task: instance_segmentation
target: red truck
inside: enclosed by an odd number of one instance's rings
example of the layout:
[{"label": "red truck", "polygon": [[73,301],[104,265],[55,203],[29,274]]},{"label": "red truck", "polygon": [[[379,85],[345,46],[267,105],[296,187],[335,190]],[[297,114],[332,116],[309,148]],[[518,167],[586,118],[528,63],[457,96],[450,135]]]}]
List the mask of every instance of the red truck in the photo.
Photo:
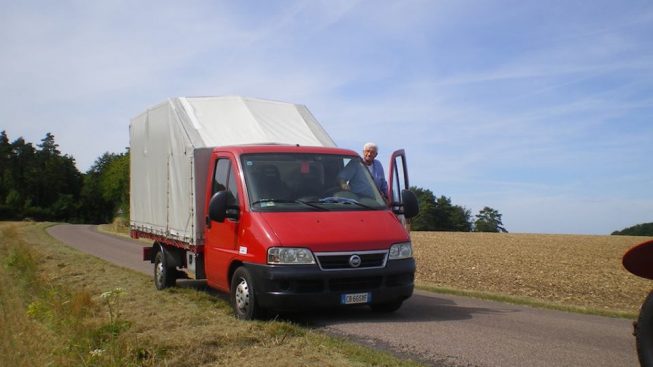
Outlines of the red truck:
[{"label": "red truck", "polygon": [[381,193],[359,155],[354,151],[338,148],[306,107],[288,103],[240,97],[196,97],[170,99],[133,118],[130,125],[130,224],[132,237],[153,239],[153,246],[143,248],[143,259],[154,263],[154,284],[159,289],[173,286],[178,278],[205,279],[210,287],[228,293],[237,318],[251,319],[263,316],[268,310],[285,311],[366,304],[376,311],[394,312],[413,293],[415,266],[411,241],[404,222],[418,213],[417,198],[408,188],[405,152],[401,150],[393,153],[388,168],[388,192]]},{"label": "red truck", "polygon": [[[634,324],[635,327],[634,334],[636,338],[637,351],[641,366],[648,367],[653,367],[653,290],[649,294],[642,305],[638,319]],[[632,247],[625,254],[622,259],[623,266],[630,272],[640,277],[653,280],[653,239]]]}]

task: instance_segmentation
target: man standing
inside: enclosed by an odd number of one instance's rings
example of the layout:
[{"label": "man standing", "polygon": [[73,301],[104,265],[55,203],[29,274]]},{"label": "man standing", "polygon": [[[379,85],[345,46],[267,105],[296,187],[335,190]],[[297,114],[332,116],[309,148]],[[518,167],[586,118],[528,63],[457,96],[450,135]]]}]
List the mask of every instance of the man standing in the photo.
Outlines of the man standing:
[{"label": "man standing", "polygon": [[378,154],[378,148],[376,144],[371,142],[369,142],[364,145],[363,150],[363,160],[371,174],[377,187],[378,187],[384,197],[386,197],[387,193],[387,182],[385,178],[384,170],[382,164],[376,159],[375,159]]},{"label": "man standing", "polygon": [[374,183],[381,193],[383,198],[387,201],[387,183],[384,176],[383,168],[380,162],[374,158],[378,155],[378,147],[373,143],[368,143],[364,145],[362,162],[363,166],[360,165],[360,161],[350,161],[338,174],[340,188],[344,191],[350,191],[360,196],[373,198],[376,195],[372,192],[373,188],[369,182],[369,178],[365,173],[363,167],[367,167],[373,179]]}]

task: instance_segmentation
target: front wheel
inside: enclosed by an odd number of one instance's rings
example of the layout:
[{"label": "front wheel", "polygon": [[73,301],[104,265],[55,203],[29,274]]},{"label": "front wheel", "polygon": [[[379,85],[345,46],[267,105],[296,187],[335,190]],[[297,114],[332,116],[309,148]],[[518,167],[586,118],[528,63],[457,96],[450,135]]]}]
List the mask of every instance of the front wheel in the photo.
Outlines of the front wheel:
[{"label": "front wheel", "polygon": [[645,300],[641,308],[635,331],[637,351],[641,366],[646,367],[653,367],[653,290]]},{"label": "front wheel", "polygon": [[239,267],[234,273],[231,283],[230,301],[235,313],[236,318],[246,320],[252,320],[263,315],[262,309],[257,305],[255,293],[255,286],[252,279],[251,273],[245,267]]},{"label": "front wheel", "polygon": [[154,264],[154,282],[157,289],[161,290],[175,285],[177,270],[168,266],[163,250],[161,250],[156,253]]}]

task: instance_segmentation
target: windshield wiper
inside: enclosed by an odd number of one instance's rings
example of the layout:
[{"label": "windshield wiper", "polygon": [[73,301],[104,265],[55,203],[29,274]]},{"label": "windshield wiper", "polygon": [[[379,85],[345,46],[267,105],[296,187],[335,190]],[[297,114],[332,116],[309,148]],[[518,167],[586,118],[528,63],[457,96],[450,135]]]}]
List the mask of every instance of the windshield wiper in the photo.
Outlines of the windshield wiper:
[{"label": "windshield wiper", "polygon": [[321,206],[316,205],[312,202],[308,202],[300,200],[292,200],[272,198],[265,198],[267,199],[262,199],[252,202],[251,206],[252,205],[254,205],[258,204],[262,206],[261,204],[264,203],[296,203],[311,207],[321,211],[329,211],[329,209]]},{"label": "windshield wiper", "polygon": [[295,200],[295,202],[301,203],[308,206],[318,209],[322,211],[330,211],[329,209],[315,204],[317,203],[313,201],[311,201]]},{"label": "windshield wiper", "polygon": [[350,205],[352,204],[363,208],[375,210],[378,209],[365,204],[363,204],[358,201],[354,199],[339,197],[327,197],[319,200],[320,203],[336,203]]}]

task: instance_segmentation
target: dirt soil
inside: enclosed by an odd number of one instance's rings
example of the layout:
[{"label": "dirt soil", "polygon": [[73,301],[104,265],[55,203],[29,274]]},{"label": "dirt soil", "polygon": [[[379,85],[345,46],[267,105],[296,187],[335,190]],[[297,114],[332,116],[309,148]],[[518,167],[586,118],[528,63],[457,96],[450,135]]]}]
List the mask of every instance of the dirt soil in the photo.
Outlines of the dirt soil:
[{"label": "dirt soil", "polygon": [[418,268],[416,276],[418,283],[439,287],[498,293],[512,296],[532,298],[548,302],[606,310],[637,312],[645,297],[653,287],[653,282],[630,274],[621,264],[621,258],[627,249],[636,244],[653,239],[649,237],[522,234],[430,232],[411,232]]}]

